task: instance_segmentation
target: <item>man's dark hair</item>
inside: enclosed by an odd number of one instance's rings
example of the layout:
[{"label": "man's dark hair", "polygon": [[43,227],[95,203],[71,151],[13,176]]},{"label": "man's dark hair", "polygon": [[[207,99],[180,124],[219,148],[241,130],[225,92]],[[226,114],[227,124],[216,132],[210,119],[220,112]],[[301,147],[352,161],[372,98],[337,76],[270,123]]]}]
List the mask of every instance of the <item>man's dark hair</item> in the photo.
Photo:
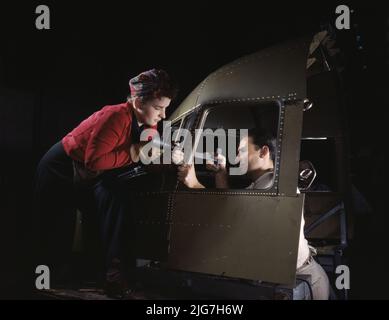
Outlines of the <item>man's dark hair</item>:
[{"label": "man's dark hair", "polygon": [[262,129],[258,128],[252,128],[248,130],[248,137],[252,137],[253,143],[257,146],[257,150],[262,147],[266,145],[269,148],[271,161],[272,160],[274,164],[275,162],[276,148],[276,139],[273,135],[266,131]]}]

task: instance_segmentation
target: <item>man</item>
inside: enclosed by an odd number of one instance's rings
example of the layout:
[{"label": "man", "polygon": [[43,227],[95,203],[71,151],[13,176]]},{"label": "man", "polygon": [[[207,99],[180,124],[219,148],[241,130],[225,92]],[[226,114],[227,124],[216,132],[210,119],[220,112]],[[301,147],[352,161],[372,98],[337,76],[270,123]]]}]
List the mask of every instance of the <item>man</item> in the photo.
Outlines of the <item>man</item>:
[{"label": "man", "polygon": [[[273,182],[273,176],[276,148],[276,142],[274,138],[262,131],[255,129],[249,129],[247,137],[242,138],[239,145],[237,160],[241,162],[241,167],[247,168],[247,174],[252,182],[246,189],[266,189],[272,186]],[[304,234],[304,217],[302,216],[297,264],[297,278],[301,275],[311,275],[311,286],[313,294],[313,299],[318,299],[325,300],[329,298],[329,281],[324,269],[312,258],[316,253],[315,249],[309,246]],[[219,154],[217,157],[218,164],[207,161],[207,168],[215,172],[215,182],[217,188],[228,188],[228,176],[225,157]],[[178,169],[178,179],[189,188],[205,188],[198,180],[193,165],[183,164]]]},{"label": "man", "polygon": [[[93,189],[94,184],[107,172],[116,168],[122,168],[139,161],[139,157],[144,144],[139,141],[140,134],[144,128],[156,128],[159,121],[165,118],[165,113],[171,101],[175,97],[177,90],[167,73],[163,70],[154,69],[143,72],[130,80],[130,94],[125,103],[106,106],[93,114],[52,147],[43,157],[39,163],[36,174],[34,196],[34,206],[38,222],[37,231],[39,239],[37,244],[39,253],[35,263],[49,266],[55,280],[57,268],[69,261],[75,223],[75,209],[80,207],[83,212],[91,211],[90,204],[85,201],[87,193],[94,195],[103,222],[101,227],[103,236],[103,241],[110,242],[115,235],[110,230],[112,222],[110,216],[103,211],[108,209],[106,194],[101,190],[97,191]],[[110,243],[103,243],[105,248],[110,248]],[[75,189],[75,182],[82,187]],[[108,256],[108,251],[103,253]]]}]

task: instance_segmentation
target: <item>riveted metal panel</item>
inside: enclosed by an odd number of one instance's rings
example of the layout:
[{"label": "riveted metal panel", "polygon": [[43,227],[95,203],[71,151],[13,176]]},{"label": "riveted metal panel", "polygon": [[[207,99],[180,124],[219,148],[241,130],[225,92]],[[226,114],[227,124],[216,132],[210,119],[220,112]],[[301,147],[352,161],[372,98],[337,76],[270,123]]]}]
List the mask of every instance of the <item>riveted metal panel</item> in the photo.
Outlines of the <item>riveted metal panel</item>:
[{"label": "riveted metal panel", "polygon": [[283,284],[293,284],[295,279],[299,234],[304,195],[293,197],[260,196],[253,192],[246,191],[235,194],[231,192],[227,195],[221,193],[203,192],[180,192],[175,194],[173,204],[170,244],[167,266],[173,269],[239,278],[265,281]]},{"label": "riveted metal panel", "polygon": [[284,128],[279,133],[279,140],[278,145],[281,145],[280,152],[281,152],[279,176],[279,195],[293,196],[297,194],[298,178],[298,174],[300,155],[301,136],[302,128],[303,106],[302,102],[297,102],[286,107],[283,116],[280,120],[280,127]]},{"label": "riveted metal panel", "polygon": [[278,100],[296,100],[306,98],[306,68],[308,52],[311,37],[306,37],[270,47],[259,51],[236,60],[220,68],[212,73],[197,86],[194,90],[180,105],[171,116],[170,120],[176,119],[197,106],[208,104],[234,101],[237,102],[242,100],[259,101],[280,99]]}]

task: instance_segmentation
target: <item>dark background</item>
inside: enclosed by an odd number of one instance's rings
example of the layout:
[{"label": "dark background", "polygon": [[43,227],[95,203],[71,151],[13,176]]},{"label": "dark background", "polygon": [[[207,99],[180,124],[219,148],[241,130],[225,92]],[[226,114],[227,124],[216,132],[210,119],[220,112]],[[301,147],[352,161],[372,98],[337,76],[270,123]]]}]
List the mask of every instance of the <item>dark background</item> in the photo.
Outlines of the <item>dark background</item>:
[{"label": "dark background", "polygon": [[[0,297],[23,296],[23,287],[26,281],[23,270],[31,229],[31,190],[35,166],[45,151],[90,114],[105,105],[123,102],[128,94],[128,80],[140,72],[153,67],[164,68],[175,77],[180,85],[180,94],[170,108],[169,113],[174,110],[190,91],[212,71],[237,58],[281,41],[320,31],[321,25],[334,24],[336,5],[347,4],[354,10],[351,17],[352,30],[337,31],[337,44],[342,50],[346,67],[346,88],[349,96],[348,115],[351,150],[351,174],[353,182],[374,209],[370,215],[358,217],[352,253],[351,285],[353,298],[389,298],[386,273],[389,268],[387,243],[386,172],[387,104],[389,56],[389,14],[382,1],[363,5],[340,1],[327,1],[286,4],[282,2],[252,1],[217,2],[183,1],[179,3],[169,1],[85,2],[35,2],[29,3],[20,1],[0,5],[0,173]],[[35,7],[40,4],[48,5],[51,11],[51,30],[36,30],[35,25]]]}]

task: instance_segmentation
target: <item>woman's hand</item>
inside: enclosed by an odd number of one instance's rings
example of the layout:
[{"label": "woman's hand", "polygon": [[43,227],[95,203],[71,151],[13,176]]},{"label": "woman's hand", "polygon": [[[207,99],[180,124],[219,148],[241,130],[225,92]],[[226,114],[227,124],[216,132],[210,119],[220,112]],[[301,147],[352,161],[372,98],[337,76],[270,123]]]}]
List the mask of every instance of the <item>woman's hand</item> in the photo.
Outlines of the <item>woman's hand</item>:
[{"label": "woman's hand", "polygon": [[139,162],[139,160],[141,160],[146,163],[148,164],[157,159],[161,156],[163,152],[162,151],[159,147],[145,146],[150,142],[148,141],[146,142],[141,142],[136,144],[132,144],[130,147],[130,155],[133,162]]},{"label": "woman's hand", "polygon": [[184,152],[182,150],[175,148],[174,147],[172,154],[172,162],[177,165],[182,165],[184,162]]},{"label": "woman's hand", "polygon": [[139,144],[131,144],[130,147],[130,154],[131,160],[135,163],[139,162],[140,156],[140,151],[141,145]]}]

